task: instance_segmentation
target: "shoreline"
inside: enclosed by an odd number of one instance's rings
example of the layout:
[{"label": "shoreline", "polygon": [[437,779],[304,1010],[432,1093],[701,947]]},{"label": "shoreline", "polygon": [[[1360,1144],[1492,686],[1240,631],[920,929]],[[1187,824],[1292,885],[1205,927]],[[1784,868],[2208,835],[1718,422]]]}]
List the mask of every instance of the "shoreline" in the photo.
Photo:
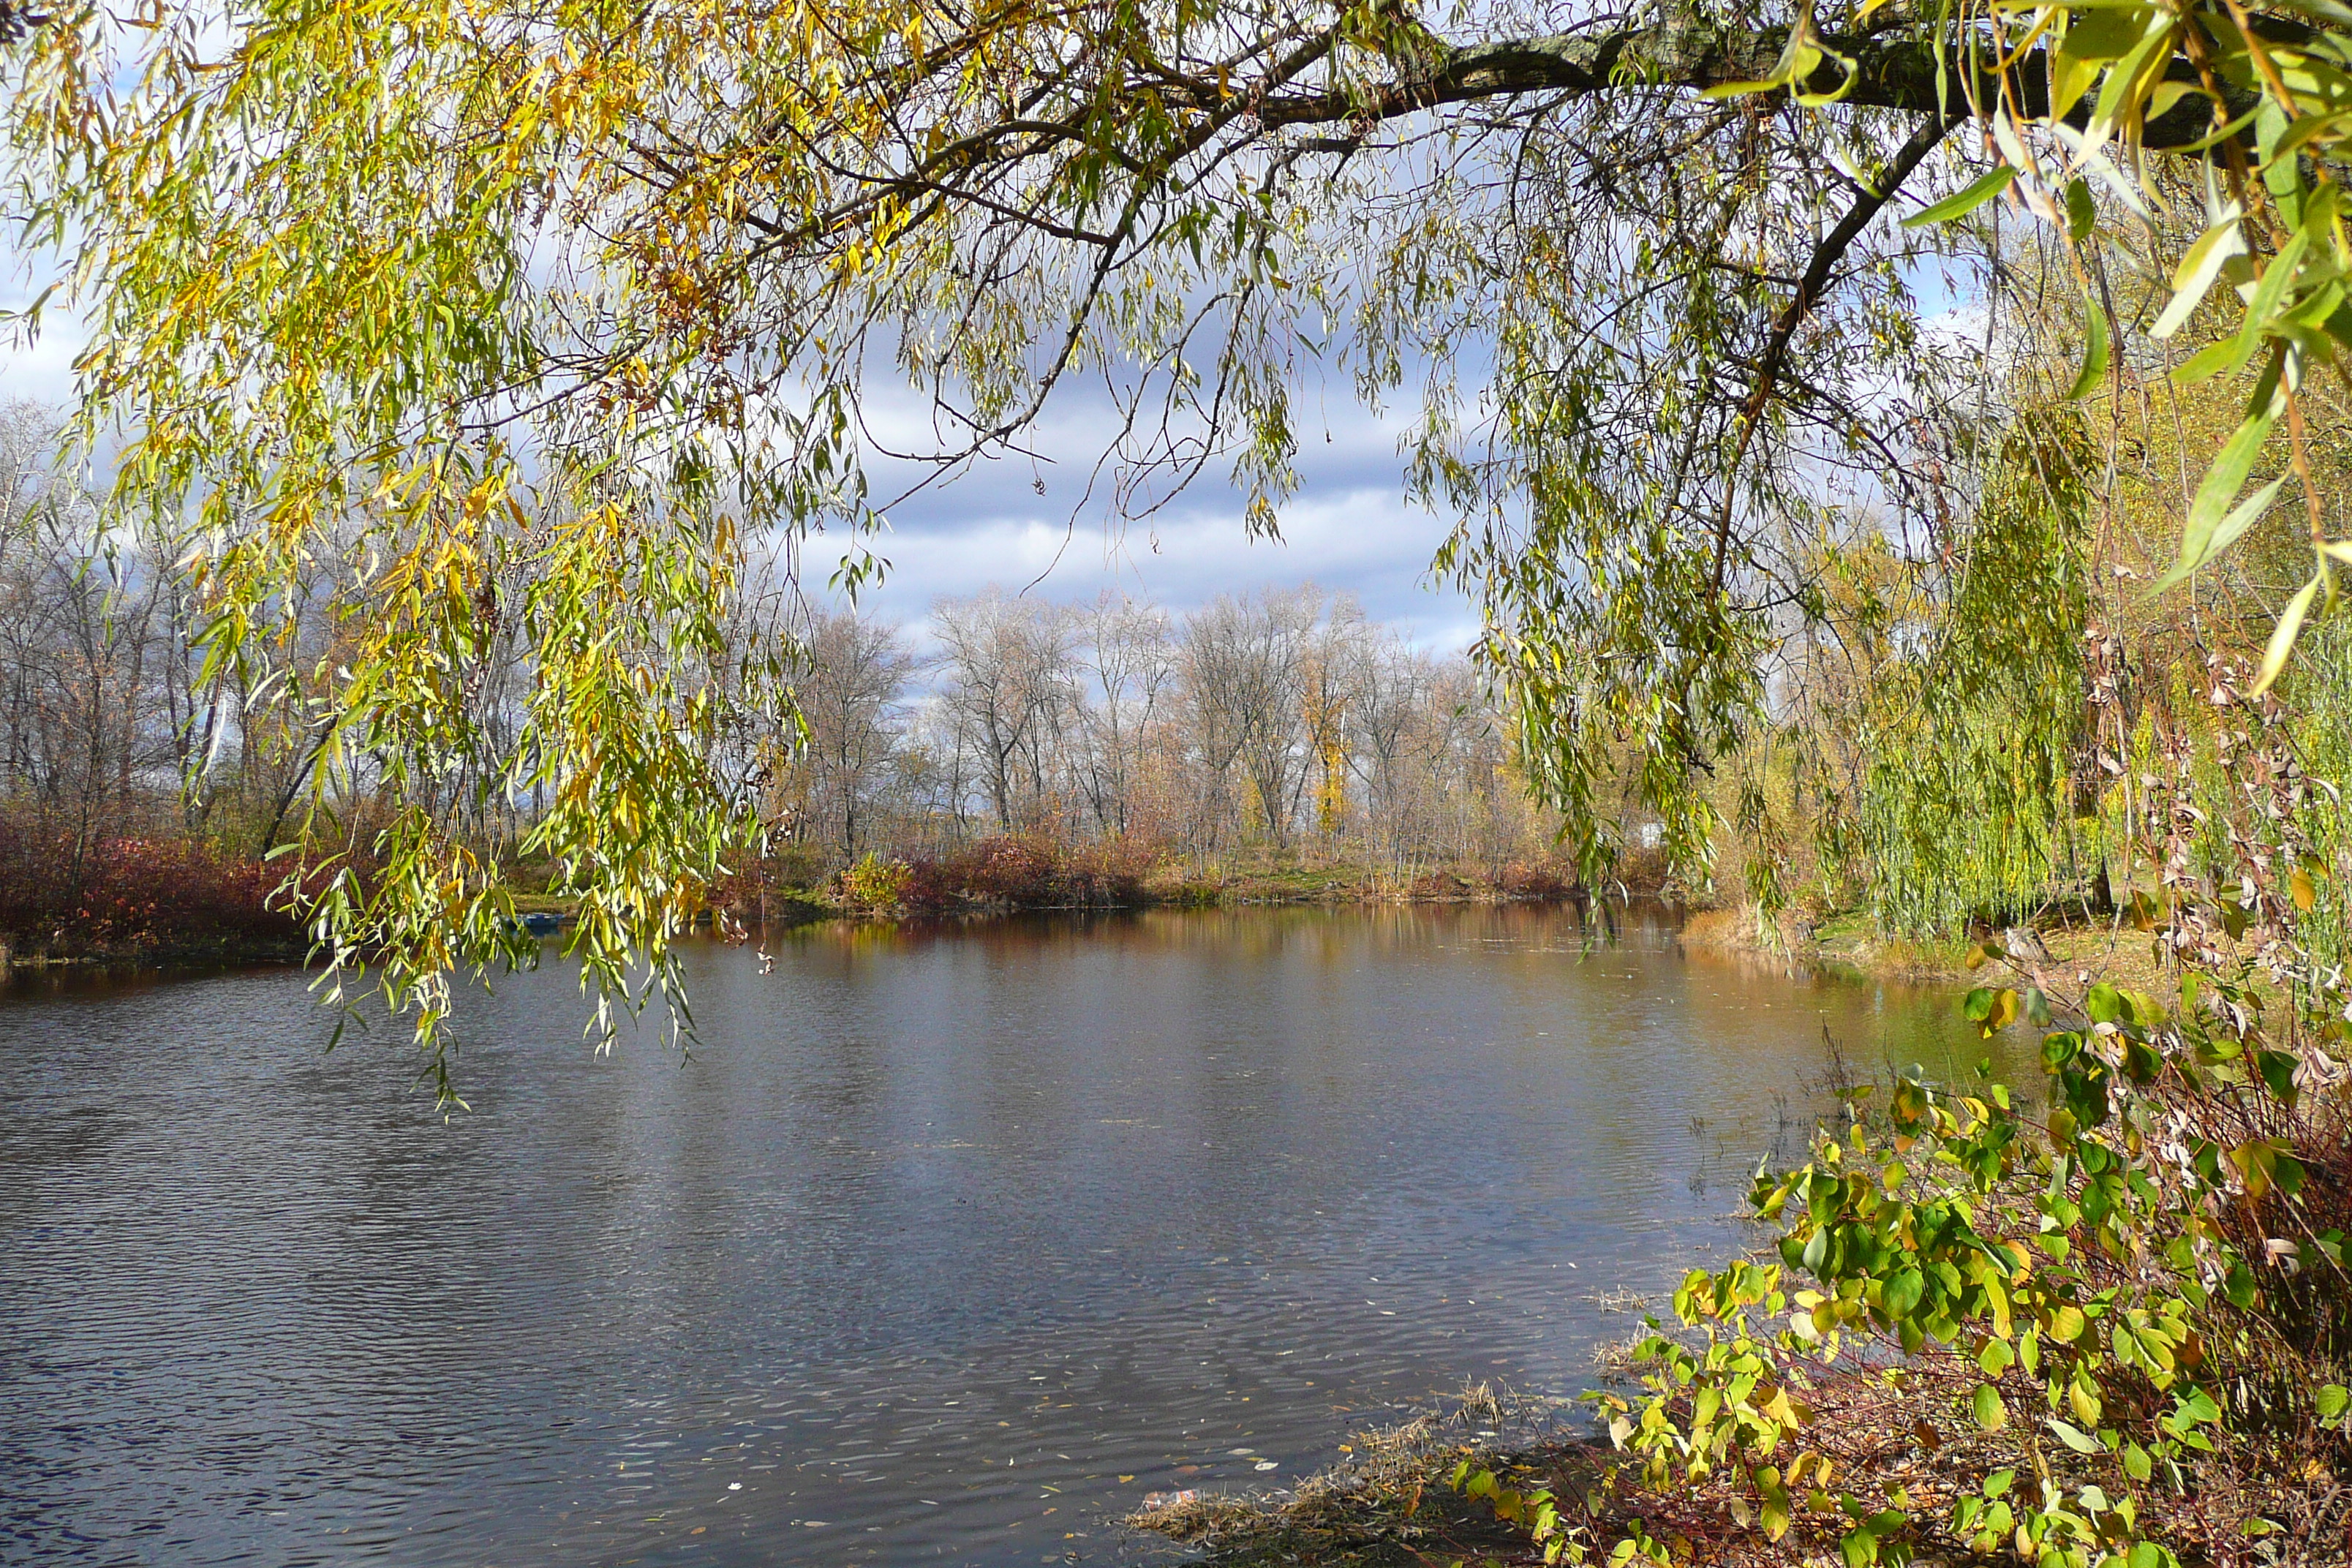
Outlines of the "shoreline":
[{"label": "shoreline", "polygon": [[[1925,985],[1979,985],[2001,964],[2029,975],[2036,967],[2086,982],[2094,973],[2144,989],[2159,990],[2167,982],[2144,934],[2126,923],[2094,921],[1988,931],[1982,938],[1893,938],[1877,935],[1862,914],[1851,910],[1819,921],[1784,921],[1777,942],[1761,933],[1752,906],[1690,910],[1679,935],[1685,945],[1714,952],[1751,955],[1870,979]],[[2029,954],[2017,952],[1995,964],[1985,962],[1983,942],[2021,941],[2037,949]]]},{"label": "shoreline", "polygon": [[[1517,887],[1444,870],[1402,880],[1351,868],[1245,873],[1215,879],[1160,878],[1118,898],[1025,900],[966,893],[932,907],[877,906],[844,900],[826,889],[784,888],[715,909],[699,923],[708,928],[719,914],[749,926],[789,929],[830,921],[862,924],[902,921],[985,921],[1033,915],[1255,909],[1567,906],[1589,912],[1600,901],[1570,886]],[[1853,978],[1948,986],[1971,980],[1970,942],[1880,938],[1851,914],[1814,925],[1786,923],[1777,942],[1761,933],[1751,908],[1694,907],[1645,889],[1605,901],[1614,910],[1651,906],[1676,920],[1675,940],[1686,948],[1820,970]],[[0,937],[0,980],[19,976],[85,974],[113,970],[213,970],[257,964],[305,964],[311,948],[306,936],[232,936],[78,952],[17,945]],[[2055,967],[2127,968],[2132,931],[2074,927],[2039,931]],[[558,933],[572,921],[575,900],[544,894],[520,894],[515,899],[515,916],[543,934]]]},{"label": "shoreline", "polygon": [[57,953],[45,947],[27,952],[0,939],[0,984],[19,977],[80,975],[113,970],[163,971],[190,970],[222,970],[262,964],[303,964],[310,948],[305,937],[283,939],[233,938],[79,952]]},{"label": "shoreline", "polygon": [[[1075,876],[1064,886],[1025,893],[965,885],[934,886],[892,901],[859,900],[836,879],[817,885],[790,884],[737,890],[723,905],[729,917],[754,923],[803,923],[816,920],[980,918],[1014,914],[1136,911],[1143,910],[1431,904],[1566,904],[1589,909],[1596,900],[1550,869],[1513,863],[1497,869],[1447,867],[1404,874],[1358,866],[1281,866],[1198,873],[1171,866],[1121,877]],[[1634,900],[1655,898],[1652,890],[1633,893]],[[540,901],[552,911],[559,900]]]},{"label": "shoreline", "polygon": [[[722,912],[751,926],[790,928],[829,921],[865,923],[909,920],[983,921],[1028,915],[1131,913],[1150,910],[1267,908],[1568,904],[1589,909],[1591,900],[1563,889],[1516,890],[1445,873],[1422,877],[1404,888],[1382,887],[1377,878],[1309,873],[1317,881],[1275,876],[1244,876],[1223,881],[1164,881],[1118,900],[1034,900],[969,895],[933,908],[877,907],[838,900],[817,889],[780,889],[755,901],[739,899]],[[308,937],[298,933],[279,938],[227,935],[154,945],[128,944],[77,952],[59,944],[22,945],[0,936],[0,984],[19,976],[91,974],[110,971],[220,970],[258,964],[306,965],[312,948]],[[572,921],[576,900],[541,893],[515,897],[515,918],[542,934],[558,934]],[[720,910],[716,905],[697,922],[698,929],[711,929]]]}]

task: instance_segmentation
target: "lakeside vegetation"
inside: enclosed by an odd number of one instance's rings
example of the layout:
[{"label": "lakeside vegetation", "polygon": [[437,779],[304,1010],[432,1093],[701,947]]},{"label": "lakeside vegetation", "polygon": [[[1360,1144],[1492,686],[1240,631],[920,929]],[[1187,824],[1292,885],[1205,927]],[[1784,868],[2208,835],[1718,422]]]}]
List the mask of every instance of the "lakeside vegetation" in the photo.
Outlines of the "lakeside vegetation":
[{"label": "lakeside vegetation", "polygon": [[[739,732],[709,760],[728,793],[755,802],[764,829],[713,878],[707,908],[732,922],[805,912],[919,912],[1221,901],[1585,896],[1517,771],[1512,730],[1465,658],[1415,650],[1352,604],[1307,587],[1219,600],[1185,617],[1122,599],[1079,606],[992,592],[937,605],[921,658],[909,630],[803,602],[778,584],[751,598],[729,632],[732,660],[789,653],[793,703],[764,732]],[[159,536],[100,527],[100,500],[53,467],[62,416],[21,403],[0,410],[0,493],[15,498],[0,537],[0,942],[20,962],[300,952],[304,886],[286,856],[334,833],[340,864],[362,881],[380,874],[379,830],[397,809],[390,780],[364,767],[316,795],[323,732],[317,710],[280,699],[350,654],[350,632],[331,608],[361,561],[320,552],[276,663],[207,660],[207,622]],[[509,879],[508,915],[575,910],[560,868],[526,847],[547,805],[537,795],[476,800],[446,824],[468,853]],[[529,648],[509,635],[481,668],[473,700],[520,725]]]},{"label": "lakeside vegetation", "polygon": [[[2336,610],[2352,490],[2352,14],[2336,3],[1641,8],[1625,16],[1346,5],[938,7],[786,6],[252,8],[224,58],[211,13],[159,5],[132,39],[94,6],[0,21],[10,55],[12,194],[93,312],[71,447],[127,436],[102,534],[70,496],[19,531],[53,550],[18,568],[73,697],[9,764],[47,772],[10,854],[58,882],[69,921],[162,918],[161,879],[215,878],[226,908],[256,857],[290,844],[291,901],[332,963],[413,1016],[443,1096],[451,977],[536,956],[514,918],[527,891],[562,900],[599,1007],[636,1007],[677,979],[673,940],[725,899],[823,878],[877,909],[1024,889],[1075,899],[1171,863],[1204,877],[1237,849],[1347,842],[1382,875],[1475,863],[1499,886],[1526,844],[1556,841],[1571,886],[1601,893],[1654,834],[1665,887],[1740,900],[1755,941],[1799,946],[1843,921],[1990,965],[1965,1004],[1985,1030],[2036,1030],[2047,1080],[1855,1083],[1799,1169],[1758,1174],[1758,1255],[1686,1280],[1579,1461],[1405,1444],[1357,1548],[1388,1550],[1441,1486],[1521,1561],[1899,1563],[1966,1553],[2065,1568],[2340,1563],[2352,1457],[2352,1052],[2351,647]],[[900,473],[1021,455],[1061,382],[1100,370],[1118,428],[1099,473],[1130,515],[1226,458],[1245,528],[1268,532],[1297,483],[1300,363],[1314,359],[1407,418],[1404,482],[1447,520],[1433,564],[1485,612],[1477,658],[1402,706],[1427,767],[1384,776],[1379,692],[1412,663],[1316,602],[1260,594],[1162,627],[1106,605],[1085,632],[1022,600],[943,605],[940,724],[880,736],[904,654],[887,628],[809,618],[763,574],[768,541],[845,530],[856,588]],[[910,455],[866,400],[887,365],[933,410],[934,442]],[[142,861],[107,814],[172,820],[192,852]],[[2085,964],[2077,936],[2140,937],[2144,969]],[[1936,273],[1962,320],[1931,321],[1918,298]],[[1160,742],[1135,710],[1181,685]],[[254,770],[207,794],[225,747]]]}]

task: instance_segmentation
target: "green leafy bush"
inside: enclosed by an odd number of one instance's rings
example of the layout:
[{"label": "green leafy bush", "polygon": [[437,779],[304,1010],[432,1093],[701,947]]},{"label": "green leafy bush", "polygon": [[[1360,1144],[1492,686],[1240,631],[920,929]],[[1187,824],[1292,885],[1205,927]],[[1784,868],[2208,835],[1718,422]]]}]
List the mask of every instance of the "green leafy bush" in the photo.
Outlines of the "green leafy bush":
[{"label": "green leafy bush", "polygon": [[840,873],[838,882],[843,897],[851,903],[869,909],[890,910],[901,907],[916,874],[906,861],[895,858],[886,861],[871,850],[858,861]]},{"label": "green leafy bush", "polygon": [[[1845,1127],[1822,1131],[1801,1167],[1757,1175],[1749,1203],[1779,1236],[1759,1257],[1687,1276],[1673,1300],[1676,1325],[1644,1341],[1645,1397],[1594,1394],[1637,1489],[1720,1500],[1743,1534],[1831,1538],[1848,1568],[1906,1561],[1930,1543],[2060,1568],[2175,1568],[2181,1561],[2228,1560],[2267,1534],[2308,1541],[2347,1455],[2341,1354],[2352,1314],[2344,1256],[2352,1192],[2339,1011],[2305,1005],[2270,1025],[2258,989],[2189,974],[2169,1008],[2147,994],[2094,984],[2060,1016],[2038,988],[1980,987],[1964,1004],[1988,1036],[2020,1019],[2042,1026],[2046,1096],[2032,1105],[1997,1081],[1940,1086],[1913,1071],[1895,1079],[1882,1105],[1871,1087],[1847,1091]],[[1599,1537],[1564,1519],[1549,1495],[1503,1495],[1493,1477],[1465,1470],[1454,1481],[1528,1527],[1552,1561],[1587,1562]],[[1612,1563],[1674,1555],[1638,1513],[1619,1510]],[[1874,1447],[1843,1426],[1876,1422]]]},{"label": "green leafy bush", "polygon": [[1727,1268],[1690,1273],[1639,1351],[1646,1391],[1593,1394],[1621,1458],[1608,1484],[1526,1520],[1552,1561],[1661,1561],[1726,1518],[1758,1562],[1832,1544],[1850,1568],[1958,1550],[2053,1568],[2169,1568],[2183,1562],[2342,1563],[2352,1514],[2336,1478],[2352,1468],[2345,1359],[2352,1347],[2352,1285],[2344,1253],[2352,1221],[2352,1084],[2347,1084],[2347,988],[2333,914],[2346,878],[2340,797],[2310,777],[2298,729],[2241,665],[2213,659],[2200,690],[2211,732],[2175,732],[2139,750],[2119,825],[2140,872],[2117,914],[2150,939],[2149,991],[2024,958],[2000,935],[1973,953],[2020,968],[1960,1004],[1987,1038],[2011,1027],[2038,1030],[2043,1082],[2031,1097],[1990,1078],[1941,1084],[1915,1070],[1849,1091],[1797,1169],[1758,1172],[1749,1205],[1771,1240]]}]

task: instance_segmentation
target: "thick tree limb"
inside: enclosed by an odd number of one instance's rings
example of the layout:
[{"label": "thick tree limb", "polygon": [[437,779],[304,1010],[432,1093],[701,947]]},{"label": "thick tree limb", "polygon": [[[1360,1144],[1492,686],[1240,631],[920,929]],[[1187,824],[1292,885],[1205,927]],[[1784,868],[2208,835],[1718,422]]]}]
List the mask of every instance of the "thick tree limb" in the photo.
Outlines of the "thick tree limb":
[{"label": "thick tree limb", "polygon": [[[1385,119],[1442,106],[1545,91],[1574,96],[1619,91],[1634,83],[1702,89],[1769,77],[1787,41],[1788,29],[1779,26],[1736,31],[1694,22],[1681,25],[1553,35],[1454,47],[1428,38],[1422,67],[1382,87],[1308,94],[1270,92],[1257,105],[1258,118],[1268,127]],[[1940,62],[1930,41],[1907,32],[1853,37],[1822,36],[1827,46],[1855,61],[1855,80],[1844,102],[1937,115],[1965,109],[1971,100],[1963,68],[1948,57]],[[2185,146],[2211,133],[2210,104],[2190,97],[2146,123],[2143,143],[2156,149]],[[2029,115],[2047,111],[2047,68],[2038,48],[2014,69],[2011,86]],[[1810,91],[1832,92],[1843,82],[1844,67],[1826,61],[1803,86]],[[2186,59],[2175,60],[2171,79],[2196,85],[2197,74]],[[1977,98],[1990,102],[1996,86],[1990,76],[1979,76]],[[2079,106],[2071,120],[2084,119],[2088,106]]]},{"label": "thick tree limb", "polygon": [[37,14],[19,0],[0,0],[0,44],[15,43],[22,40],[30,31],[46,24],[51,18],[46,14]]}]

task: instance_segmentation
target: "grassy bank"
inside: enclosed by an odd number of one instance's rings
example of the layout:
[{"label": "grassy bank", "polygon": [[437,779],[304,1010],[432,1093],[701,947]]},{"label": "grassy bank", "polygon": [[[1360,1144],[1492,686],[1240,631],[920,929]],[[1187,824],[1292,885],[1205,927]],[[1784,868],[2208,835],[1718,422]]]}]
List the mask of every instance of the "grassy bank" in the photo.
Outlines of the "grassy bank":
[{"label": "grassy bank", "polygon": [[1502,864],[1382,866],[1263,850],[1211,862],[1170,858],[1131,844],[1065,845],[1037,837],[1004,837],[978,841],[932,857],[869,857],[831,873],[789,855],[745,867],[716,890],[716,902],[736,919],[982,914],[1055,910],[1579,900],[1583,895],[1570,875],[1555,862],[1508,861]]},{"label": "grassy bank", "polygon": [[1853,910],[1815,921],[1786,918],[1775,927],[1766,925],[1751,906],[1694,910],[1678,934],[1685,944],[1719,951],[1769,955],[1813,967],[1924,984],[1976,984],[1987,944],[2012,956],[2021,968],[2041,968],[2086,985],[2094,976],[2133,990],[2161,991],[2169,982],[2151,953],[2149,936],[2123,919],[2056,915],[2023,928],[1981,928],[1969,934],[1919,938],[1883,935],[1865,917]]}]

